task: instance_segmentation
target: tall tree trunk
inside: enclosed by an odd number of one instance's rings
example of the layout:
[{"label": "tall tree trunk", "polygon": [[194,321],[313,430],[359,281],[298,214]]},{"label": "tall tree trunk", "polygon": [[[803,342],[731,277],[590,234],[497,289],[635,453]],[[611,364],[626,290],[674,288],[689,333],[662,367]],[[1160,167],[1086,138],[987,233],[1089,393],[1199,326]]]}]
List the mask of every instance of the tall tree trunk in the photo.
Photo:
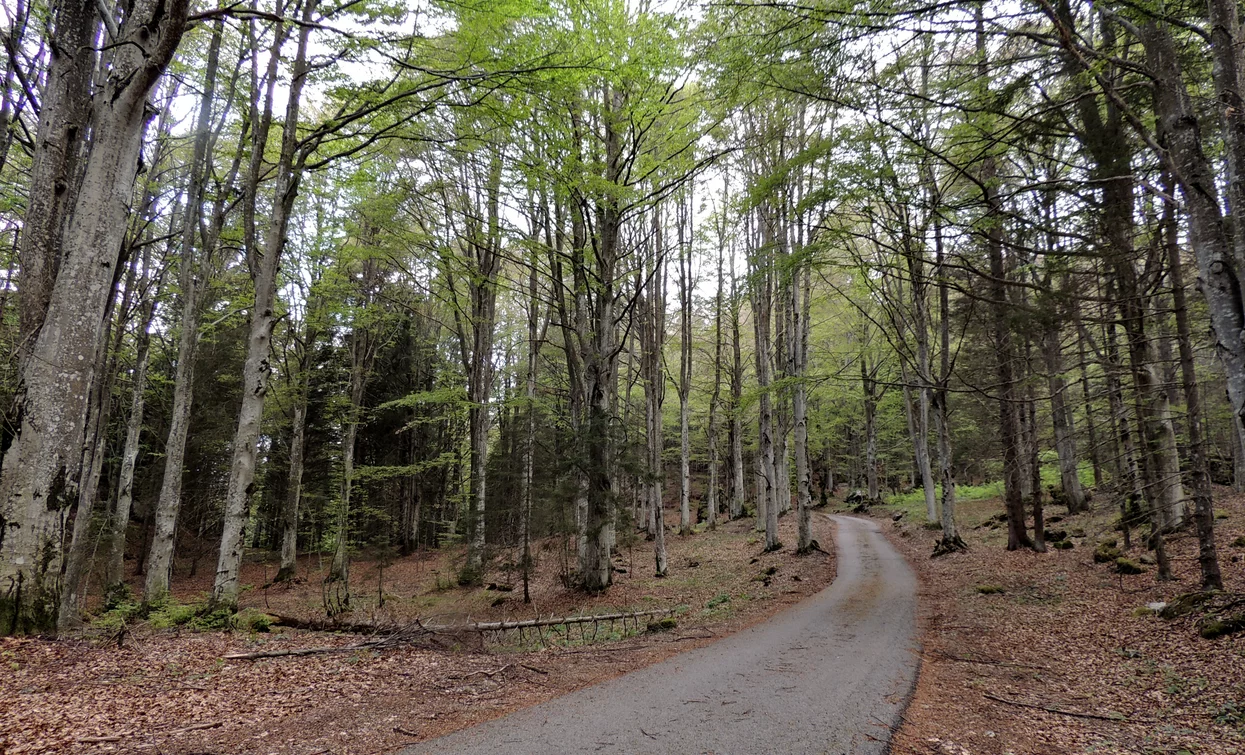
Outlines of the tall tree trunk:
[{"label": "tall tree trunk", "polygon": [[762,244],[754,251],[752,292],[757,378],[759,397],[759,432],[758,523],[765,531],[765,551],[777,550],[782,546],[777,537],[778,521],[778,498],[775,455],[774,414],[772,407],[772,389],[771,318],[773,295],[773,267],[770,252],[772,238],[771,219],[767,216],[759,219],[763,229]]},{"label": "tall tree trunk", "polygon": [[136,341],[135,363],[131,389],[131,403],[121,458],[115,509],[109,524],[108,551],[104,582],[106,594],[115,592],[124,585],[124,558],[129,521],[133,498],[133,487],[135,467],[139,451],[145,403],[146,378],[150,351],[150,337],[149,328],[154,317],[156,298],[152,291],[143,306]]},{"label": "tall tree trunk", "polygon": [[1042,348],[1047,377],[1056,450],[1059,464],[1063,499],[1071,515],[1085,510],[1085,496],[1079,480],[1079,463],[1071,407],[1067,405],[1062,352],[1061,336],[1058,319],[1051,317],[1043,334]]},{"label": "tall tree trunk", "polygon": [[[1086,350],[1084,326],[1079,322],[1081,318],[1079,308],[1074,304],[1072,316],[1077,325],[1077,350],[1082,400],[1084,405],[1090,460],[1093,470],[1095,489],[1101,489],[1104,480],[1099,443],[1098,428],[1095,418],[1094,405],[1094,397],[1088,375],[1088,355]],[[1089,498],[1086,494],[1084,503],[1087,511],[1089,507]]]},{"label": "tall tree trunk", "polygon": [[691,271],[690,207],[690,198],[680,197],[676,204],[678,252],[677,258],[680,304],[680,368],[678,388],[680,423],[680,535],[691,535],[693,523],[690,504],[691,492],[690,455],[690,396],[692,361],[692,335],[691,331],[692,311],[691,290],[692,286]]},{"label": "tall tree trunk", "polygon": [[296,394],[292,420],[289,468],[286,495],[282,510],[281,551],[281,564],[273,582],[294,581],[297,576],[297,549],[299,506],[301,500],[307,405],[305,377],[299,375],[300,389]]},{"label": "tall tree trunk", "polygon": [[55,5],[51,27],[50,61],[39,105],[39,116],[30,171],[29,196],[18,248],[21,276],[19,295],[19,375],[45,318],[64,254],[61,231],[66,218],[73,210],[80,187],[80,164],[89,146],[85,148],[92,109],[92,78],[97,62],[94,41],[99,25],[95,4],[87,2],[60,2]]},{"label": "tall tree trunk", "polygon": [[814,546],[811,527],[812,496],[811,473],[808,447],[807,406],[807,387],[805,382],[810,325],[811,271],[806,264],[792,273],[792,300],[791,309],[794,315],[792,334],[792,377],[796,380],[792,405],[793,410],[797,495],[796,511],[797,523],[797,553],[808,553]]},{"label": "tall tree trunk", "polygon": [[157,604],[166,599],[171,577],[184,468],[185,450],[189,431],[203,290],[206,286],[213,244],[223,221],[223,202],[219,199],[212,232],[196,246],[208,167],[206,163],[223,25],[220,21],[214,26],[204,78],[204,85],[197,118],[181,244],[180,281],[182,304],[171,416],[165,446],[165,461],[161,486],[153,516],[152,540],[145,564],[144,603]]},{"label": "tall tree trunk", "polygon": [[469,335],[457,318],[464,369],[468,377],[469,425],[471,456],[472,529],[464,567],[459,576],[459,584],[477,584],[482,581],[486,530],[485,509],[486,505],[488,434],[491,423],[490,397],[494,377],[493,347],[496,312],[497,279],[501,241],[499,206],[502,160],[497,147],[489,157],[488,172],[484,181],[486,206],[477,210],[484,223],[468,220],[468,235],[471,257],[468,284],[471,306]]},{"label": "tall tree trunk", "polygon": [[528,300],[527,314],[528,324],[528,348],[526,370],[526,422],[522,464],[521,491],[521,565],[523,581],[524,603],[531,604],[529,584],[532,565],[531,546],[531,521],[533,498],[534,460],[536,437],[536,393],[538,362],[541,341],[538,337],[538,307],[537,260],[534,253],[529,259]]},{"label": "tall tree trunk", "polygon": [[[88,584],[87,576],[98,533],[95,512],[98,490],[107,443],[105,432],[111,410],[112,385],[116,367],[115,355],[119,352],[124,330],[123,318],[128,308],[134,284],[133,264],[125,285],[119,315],[114,319],[115,299],[110,299],[104,315],[105,325],[97,346],[94,374],[88,404],[81,463],[81,475],[77,504],[74,510],[72,532],[62,571],[57,630],[64,633],[81,625],[81,611],[84,606]],[[115,328],[117,344],[110,348],[108,335]]]},{"label": "tall tree trunk", "polygon": [[871,502],[879,500],[881,495],[878,471],[878,445],[876,419],[876,409],[877,403],[875,378],[877,367],[870,368],[867,356],[861,353],[860,357],[863,411],[864,419],[865,457],[865,477],[868,497]]},{"label": "tall tree trunk", "polygon": [[[210,604],[219,608],[236,608],[240,588],[239,579],[244,547],[243,537],[255,488],[256,461],[262,414],[272,369],[270,364],[271,336],[276,320],[276,294],[279,260],[285,244],[289,219],[297,193],[303,166],[295,163],[298,140],[297,132],[302,89],[308,72],[308,46],[312,20],[318,0],[306,0],[303,10],[282,132],[282,144],[275,173],[271,214],[262,249],[258,247],[252,219],[248,233],[248,259],[254,284],[254,304],[250,311],[247,353],[242,372],[242,400],[234,438],[221,541]],[[253,212],[259,167],[262,162],[262,141],[257,141],[248,184],[252,190],[246,199],[248,212]],[[277,38],[281,36],[282,25],[278,23]]]},{"label": "tall tree trunk", "polygon": [[1189,440],[1189,457],[1191,489],[1194,502],[1194,519],[1197,531],[1199,547],[1198,557],[1202,588],[1206,590],[1223,590],[1223,583],[1215,546],[1212,488],[1207,449],[1207,439],[1202,417],[1203,412],[1195,367],[1195,360],[1184,283],[1183,263],[1179,243],[1179,231],[1174,208],[1169,202],[1164,208],[1163,230],[1176,324],[1182,384],[1186,402],[1186,418]]},{"label": "tall tree trunk", "polygon": [[[1105,369],[1107,376],[1109,405],[1112,419],[1114,443],[1119,450],[1114,455],[1116,463],[1116,478],[1119,482],[1116,494],[1119,499],[1122,531],[1125,548],[1131,548],[1131,529],[1139,524],[1143,489],[1137,454],[1132,435],[1124,397],[1122,374],[1124,370],[1119,350],[1117,330],[1112,312],[1113,306],[1107,310]],[[1107,299],[1114,298],[1114,285],[1109,282]]]},{"label": "tall tree trunk", "polygon": [[[48,300],[46,314],[22,369],[23,390],[17,399],[17,431],[0,468],[0,587],[0,631],[18,632],[40,631],[56,624],[65,515],[76,497],[89,395],[106,312],[125,231],[126,205],[134,186],[143,128],[148,116],[147,98],[178,46],[187,22],[188,0],[136,0],[120,29],[107,77],[91,102],[91,139],[61,239],[62,261]],[[52,124],[72,120],[72,113],[45,104],[43,113]],[[37,191],[55,191],[55,186],[40,184]],[[56,43],[78,40],[72,34]]]},{"label": "tall tree trunk", "polygon": [[713,387],[710,400],[707,442],[709,449],[709,481],[707,495],[708,523],[711,528],[716,527],[719,512],[720,462],[719,434],[723,344],[722,339],[722,327],[724,288],[724,254],[725,234],[720,234],[717,267],[717,285],[714,309],[714,368]]},{"label": "tall tree trunk", "polygon": [[744,504],[746,495],[743,456],[743,433],[742,400],[744,365],[741,349],[740,298],[736,288],[735,261],[733,253],[730,258],[731,292],[732,365],[730,379],[730,432],[732,489],[732,496],[730,504],[730,517],[736,520],[744,515]]},{"label": "tall tree trunk", "polygon": [[937,283],[939,302],[938,324],[940,365],[937,383],[932,393],[933,419],[938,442],[939,475],[941,483],[940,520],[942,536],[935,549],[935,554],[966,550],[967,546],[958,532],[955,516],[956,498],[956,484],[952,459],[952,444],[948,405],[948,385],[952,374],[951,365],[949,286],[946,273],[941,218],[936,216],[934,220],[935,255],[935,276]]},{"label": "tall tree trunk", "polygon": [[[346,409],[345,425],[342,442],[342,475],[340,491],[340,505],[335,550],[326,582],[332,584],[333,593],[329,600],[330,614],[347,610],[349,606],[350,519],[353,489],[355,445],[363,408],[364,391],[371,367],[374,344],[371,334],[364,328],[356,325],[351,335],[350,405]],[[365,262],[365,269],[370,266]]]},{"label": "tall tree trunk", "polygon": [[[646,460],[647,470],[645,492],[649,514],[649,531],[654,540],[655,574],[660,577],[667,573],[668,563],[665,536],[663,496],[664,468],[662,456],[663,444],[662,408],[665,386],[665,381],[662,369],[662,352],[665,329],[665,270],[659,221],[654,217],[654,236],[650,275],[649,294],[641,294],[640,308],[641,366],[645,390]],[[637,286],[642,292],[644,283],[637,280]]]}]

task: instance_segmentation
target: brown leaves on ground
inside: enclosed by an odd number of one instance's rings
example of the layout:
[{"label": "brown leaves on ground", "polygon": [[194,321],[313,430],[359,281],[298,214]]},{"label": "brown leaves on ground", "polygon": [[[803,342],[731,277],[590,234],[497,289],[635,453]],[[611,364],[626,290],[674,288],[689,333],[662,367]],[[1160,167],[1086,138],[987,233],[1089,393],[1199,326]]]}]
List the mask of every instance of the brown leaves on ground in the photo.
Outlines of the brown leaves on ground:
[{"label": "brown leaves on ground", "polygon": [[[521,584],[512,592],[448,586],[462,552],[453,550],[402,558],[384,570],[385,609],[377,608],[378,576],[375,563],[354,563],[355,621],[422,618],[487,620],[685,606],[675,631],[626,637],[617,642],[555,643],[538,651],[489,642],[486,651],[414,648],[251,661],[222,661],[230,653],[358,643],[359,635],[283,630],[272,633],[157,631],[135,626],[119,648],[114,634],[57,641],[28,638],[0,639],[0,753],[280,753],[354,755],[387,752],[569,692],[697,646],[754,622],[826,586],[833,579],[834,559],[820,553],[796,558],[791,546],[767,555],[747,520],[688,537],[669,536],[669,577],[653,579],[651,543],[641,541],[617,563],[616,584],[604,595],[592,596],[561,586],[555,540],[542,543],[538,573],[532,584],[534,608],[522,605]],[[311,618],[319,607],[321,576],[304,566],[303,582],[291,589],[277,587],[248,591],[242,605]],[[243,581],[261,586],[274,565],[247,564]],[[202,579],[177,581],[174,592],[187,599],[203,588]],[[813,535],[823,544],[833,543],[829,522],[818,515]],[[782,519],[782,541],[795,543],[794,516]],[[510,586],[514,574],[493,573],[487,579]]]},{"label": "brown leaves on ground", "polygon": [[[883,525],[920,574],[924,624],[924,662],[915,694],[892,749],[896,754],[1013,755],[1068,753],[1122,754],[1179,753],[1218,755],[1245,753],[1245,632],[1209,642],[1200,638],[1194,617],[1169,622],[1147,613],[1145,607],[1199,589],[1196,541],[1191,526],[1167,540],[1176,581],[1157,584],[1152,565],[1141,575],[1119,575],[1110,564],[1093,564],[1093,551],[1099,542],[1120,536],[1111,529],[1115,511],[1066,518],[1050,527],[1068,531],[1076,547],[1043,554],[1005,551],[1005,527],[980,526],[1003,509],[998,500],[962,504],[959,513],[970,552],[930,560],[936,534],[913,524]],[[1230,545],[1245,532],[1245,497],[1217,494],[1216,538],[1227,590],[1245,593],[1244,549]],[[1136,546],[1128,556],[1137,560],[1145,551]]]}]

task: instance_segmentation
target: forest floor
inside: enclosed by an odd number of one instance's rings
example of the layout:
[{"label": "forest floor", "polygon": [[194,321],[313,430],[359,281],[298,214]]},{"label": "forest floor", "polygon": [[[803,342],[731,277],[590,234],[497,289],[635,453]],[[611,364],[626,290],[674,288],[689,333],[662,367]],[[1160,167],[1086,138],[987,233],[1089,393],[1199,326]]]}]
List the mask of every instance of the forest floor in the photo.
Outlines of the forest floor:
[{"label": "forest floor", "polygon": [[[1121,537],[1113,528],[1116,515],[1098,502],[1094,512],[1050,523],[1047,530],[1066,530],[1074,548],[1043,553],[1005,551],[1006,525],[992,519],[1004,509],[996,499],[964,503],[957,512],[970,551],[936,559],[929,558],[939,533],[923,526],[923,508],[904,507],[904,518],[883,528],[919,573],[923,623],[923,662],[915,695],[892,745],[895,755],[1045,755],[1061,753],[1226,755],[1245,752],[1245,632],[1210,640],[1200,638],[1198,617],[1191,615],[1168,621],[1147,610],[1147,604],[1166,602],[1199,589],[1196,538],[1190,527],[1167,540],[1176,581],[1157,583],[1152,565],[1137,575],[1118,575],[1113,564],[1093,562],[1098,543]],[[1245,594],[1245,497],[1216,490],[1216,538],[1226,589]],[[901,509],[878,506],[874,515],[889,519]],[[1137,544],[1126,556],[1139,561],[1144,552]],[[1048,516],[1064,511],[1051,507]]]},{"label": "forest floor", "polygon": [[[225,660],[229,654],[357,644],[367,637],[272,626],[268,632],[253,631],[274,615],[310,620],[323,617],[322,577],[329,558],[300,561],[301,582],[293,587],[263,587],[275,572],[274,563],[249,562],[244,569],[241,629],[196,631],[192,608],[211,584],[205,576],[175,580],[177,605],[146,621],[121,622],[114,611],[76,637],[56,641],[34,638],[0,638],[0,753],[131,752],[216,754],[269,753],[353,755],[385,753],[573,691],[707,643],[759,621],[829,585],[836,571],[833,555],[794,556],[794,516],[781,520],[783,550],[765,555],[748,519],[686,537],[668,535],[669,577],[652,578],[651,543],[642,541],[620,553],[614,585],[603,595],[590,596],[562,585],[561,541],[553,538],[539,545],[530,607],[523,604],[518,575],[498,569],[482,589],[459,587],[454,579],[463,554],[457,547],[393,560],[380,574],[378,562],[359,559],[352,564],[352,623],[405,623],[415,618],[439,624],[675,608],[678,627],[657,633],[646,630],[648,619],[586,628],[554,627],[541,638],[513,633],[483,641],[476,635],[442,639],[441,646],[413,645],[330,654],[250,660]],[[814,537],[833,552],[833,527],[825,517],[814,516]],[[496,564],[517,562],[514,553],[497,553]]]}]

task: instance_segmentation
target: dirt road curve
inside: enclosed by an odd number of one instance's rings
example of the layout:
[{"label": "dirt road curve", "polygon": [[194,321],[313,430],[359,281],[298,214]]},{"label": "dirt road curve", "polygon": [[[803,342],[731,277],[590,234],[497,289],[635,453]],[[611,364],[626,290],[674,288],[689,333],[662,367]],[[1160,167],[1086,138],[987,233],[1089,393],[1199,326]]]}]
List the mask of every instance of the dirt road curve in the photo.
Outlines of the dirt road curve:
[{"label": "dirt road curve", "polygon": [[916,677],[919,659],[916,644],[914,575],[872,521],[833,516],[837,524],[838,568],[836,581],[821,593],[757,626],[701,648],[610,681],[408,749],[407,755],[439,754],[480,755],[587,753],[818,753],[861,755],[886,752],[891,728],[898,721]]}]

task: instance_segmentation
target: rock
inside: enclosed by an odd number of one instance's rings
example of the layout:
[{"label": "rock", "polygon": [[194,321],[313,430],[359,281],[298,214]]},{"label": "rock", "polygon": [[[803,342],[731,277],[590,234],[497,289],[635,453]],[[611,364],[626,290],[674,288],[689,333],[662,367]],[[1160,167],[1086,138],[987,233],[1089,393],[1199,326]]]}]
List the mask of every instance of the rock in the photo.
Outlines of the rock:
[{"label": "rock", "polygon": [[1068,536],[1067,532],[1063,530],[1049,530],[1045,532],[1045,537],[1048,542],[1053,542],[1066,540]]},{"label": "rock", "polygon": [[1245,630],[1245,613],[1229,617],[1207,620],[1202,626],[1199,633],[1204,639],[1215,639],[1219,637]]},{"label": "rock", "polygon": [[1122,557],[1121,551],[1117,548],[1104,542],[1099,545],[1094,552],[1093,559],[1094,563],[1112,563]]},{"label": "rock", "polygon": [[1165,619],[1173,619],[1183,616],[1192,612],[1214,597],[1215,592],[1195,592],[1180,595],[1169,602],[1160,610],[1160,616]]},{"label": "rock", "polygon": [[1141,564],[1154,566],[1157,562],[1155,557],[1149,554],[1143,554],[1137,559]]},{"label": "rock", "polygon": [[1142,566],[1128,558],[1120,557],[1115,562],[1116,572],[1120,574],[1131,575],[1144,573],[1145,569]]},{"label": "rock", "polygon": [[1068,550],[1074,548],[1074,543],[1068,540],[1058,540],[1050,545],[1057,550]]},{"label": "rock", "polygon": [[677,628],[677,620],[672,617],[666,617],[655,621],[649,622],[647,626],[647,632],[654,633],[668,631]]}]

